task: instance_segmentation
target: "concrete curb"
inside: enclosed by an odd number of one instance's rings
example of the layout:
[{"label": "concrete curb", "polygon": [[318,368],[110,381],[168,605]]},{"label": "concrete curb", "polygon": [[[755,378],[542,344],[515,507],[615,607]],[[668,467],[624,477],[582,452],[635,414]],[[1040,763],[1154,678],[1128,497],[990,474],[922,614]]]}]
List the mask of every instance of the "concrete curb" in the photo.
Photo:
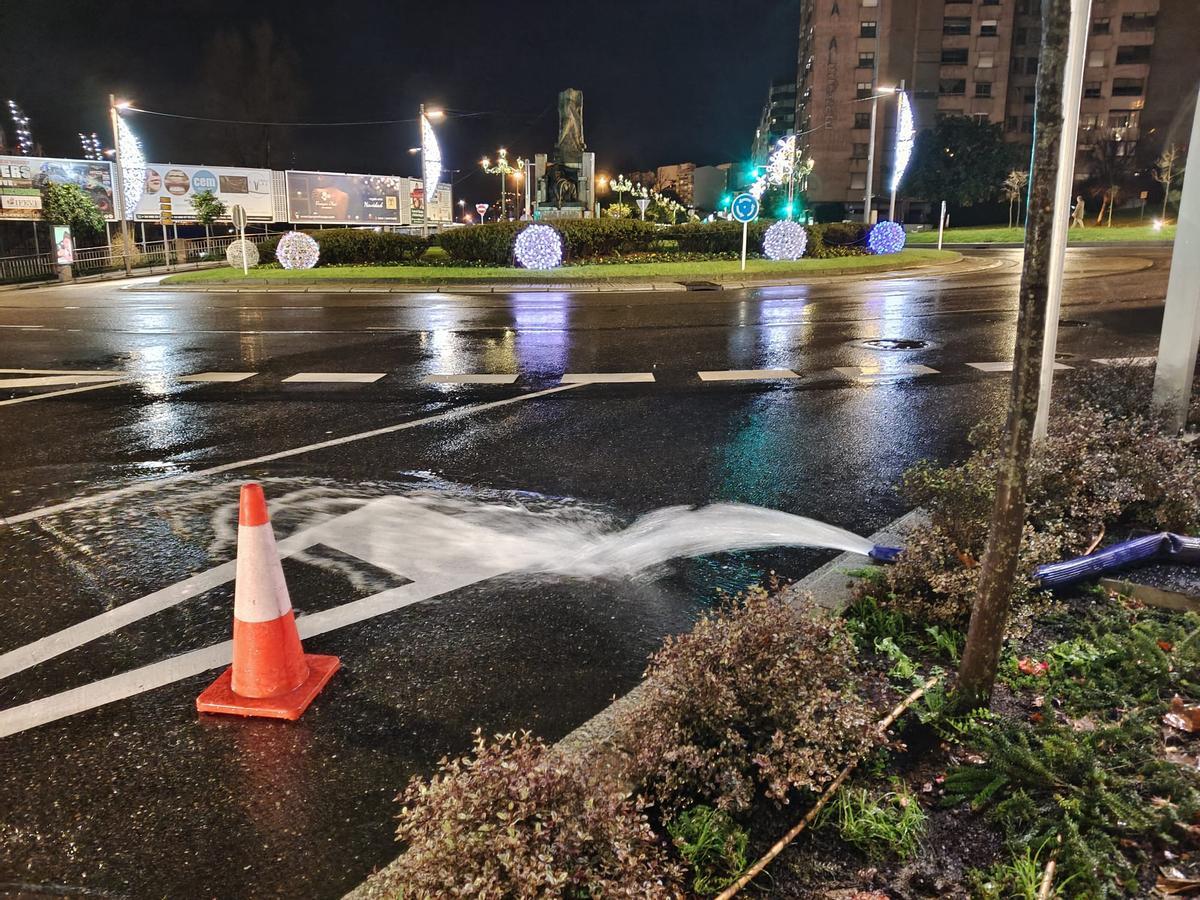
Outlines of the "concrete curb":
[{"label": "concrete curb", "polygon": [[[687,282],[709,280],[726,290],[813,285],[850,278],[885,277],[918,273],[936,274],[952,273],[965,262],[963,254],[951,250],[955,258],[930,263],[914,262],[891,267],[857,267],[797,278],[780,278],[744,276],[713,276],[706,280],[697,275],[684,281],[643,280],[635,281],[577,281],[553,283],[490,282],[470,283],[399,283],[350,279],[325,279],[309,282],[274,281],[263,279],[251,284],[232,282],[181,284],[164,284],[126,288],[131,291],[198,293],[218,292],[227,293],[393,293],[410,294],[459,293],[476,294],[526,292],[539,293],[567,292],[574,293],[622,293],[642,291],[671,292],[688,292]],[[999,264],[989,260],[985,266],[971,261],[962,274],[985,271]]]},{"label": "concrete curb", "polygon": [[[646,694],[646,682],[642,681],[626,694],[614,700],[610,705],[555,743],[554,750],[563,754],[593,757],[591,764],[604,765],[603,756],[618,753],[613,743],[617,724],[642,702]],[[806,594],[811,594],[818,605],[832,612],[842,611],[851,601],[854,581],[847,576],[848,571],[871,564],[867,557],[846,551],[786,588],[786,595],[795,600]],[[898,518],[871,535],[869,539],[876,545],[898,546],[904,544],[904,533],[928,520],[924,510],[916,509]],[[344,896],[343,900],[383,900],[392,896],[375,887],[375,880],[390,867],[384,867]]]}]

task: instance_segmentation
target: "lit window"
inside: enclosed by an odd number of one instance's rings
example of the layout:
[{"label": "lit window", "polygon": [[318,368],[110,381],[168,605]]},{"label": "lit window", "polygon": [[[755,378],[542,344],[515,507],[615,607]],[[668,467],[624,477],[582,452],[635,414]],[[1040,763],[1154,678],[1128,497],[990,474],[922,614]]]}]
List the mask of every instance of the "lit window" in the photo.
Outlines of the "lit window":
[{"label": "lit window", "polygon": [[981,22],[979,34],[982,36],[996,36],[998,33],[998,20],[985,20]]}]

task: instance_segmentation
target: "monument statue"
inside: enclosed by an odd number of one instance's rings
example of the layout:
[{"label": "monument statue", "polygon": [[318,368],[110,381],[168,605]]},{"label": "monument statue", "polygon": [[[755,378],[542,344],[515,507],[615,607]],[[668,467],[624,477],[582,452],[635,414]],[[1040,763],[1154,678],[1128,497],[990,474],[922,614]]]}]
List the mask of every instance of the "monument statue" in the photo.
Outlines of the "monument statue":
[{"label": "monument statue", "polygon": [[556,160],[564,163],[580,163],[586,146],[583,135],[583,93],[577,89],[565,89],[559,93],[558,101],[559,117],[559,133],[556,145]]}]

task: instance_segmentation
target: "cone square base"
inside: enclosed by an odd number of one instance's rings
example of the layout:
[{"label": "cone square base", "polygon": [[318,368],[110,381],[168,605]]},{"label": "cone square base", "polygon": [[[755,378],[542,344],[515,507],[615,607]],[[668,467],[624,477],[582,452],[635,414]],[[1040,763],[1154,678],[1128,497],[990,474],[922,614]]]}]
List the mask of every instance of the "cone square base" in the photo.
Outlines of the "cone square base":
[{"label": "cone square base", "polygon": [[267,698],[253,698],[240,696],[232,691],[232,667],[227,668],[197,699],[198,712],[295,720],[299,718],[341,665],[338,657],[325,655],[305,654],[304,658],[309,668],[309,677],[296,689],[280,696]]}]

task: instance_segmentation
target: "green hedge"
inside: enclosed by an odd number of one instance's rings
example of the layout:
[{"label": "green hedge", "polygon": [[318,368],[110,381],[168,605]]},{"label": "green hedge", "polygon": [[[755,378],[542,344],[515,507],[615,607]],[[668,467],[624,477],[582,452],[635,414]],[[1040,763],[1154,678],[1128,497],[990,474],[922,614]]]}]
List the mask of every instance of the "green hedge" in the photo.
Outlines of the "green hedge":
[{"label": "green hedge", "polygon": [[[726,255],[740,253],[743,227],[736,222],[687,223],[666,227],[631,219],[580,219],[547,223],[563,236],[564,261],[569,262],[649,252],[664,253]],[[451,259],[458,262],[475,262],[498,266],[513,266],[512,249],[516,235],[528,224],[521,222],[500,222],[456,228],[442,233],[438,241]],[[805,255],[814,258],[866,254],[866,226],[856,222],[807,226],[808,248]],[[758,220],[749,225],[748,248],[751,253],[760,252],[766,231],[772,221]]]},{"label": "green hedge", "polygon": [[495,266],[512,266],[512,249],[516,234],[527,224],[522,222],[498,222],[481,224],[449,229],[440,233],[439,244],[453,260],[479,262]]},{"label": "green hedge", "polygon": [[[338,228],[304,232],[316,240],[320,248],[319,265],[384,265],[410,263],[420,258],[431,245],[432,239],[419,236],[377,231],[369,229]],[[274,261],[278,237],[259,244],[260,258],[265,262]]]}]

